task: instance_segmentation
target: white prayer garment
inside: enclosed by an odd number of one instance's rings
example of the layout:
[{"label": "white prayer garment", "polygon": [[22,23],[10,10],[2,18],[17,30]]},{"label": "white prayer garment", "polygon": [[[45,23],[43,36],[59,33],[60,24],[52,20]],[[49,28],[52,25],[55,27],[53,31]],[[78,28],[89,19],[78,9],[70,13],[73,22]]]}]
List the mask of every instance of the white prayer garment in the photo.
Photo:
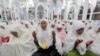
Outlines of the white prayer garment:
[{"label": "white prayer garment", "polygon": [[[62,28],[62,24],[58,24],[55,28],[56,38],[56,48],[61,55],[65,54],[64,53],[64,48],[65,50],[64,46],[64,42],[66,37],[67,39],[67,35],[63,27]],[[58,29],[56,28],[60,28],[60,32]]]},{"label": "white prayer garment", "polygon": [[95,25],[93,28],[86,33],[86,37],[84,37],[88,40],[86,41],[93,41],[93,43],[88,46],[88,50],[89,50],[99,55],[100,55],[100,32],[97,33],[97,32],[100,27],[100,25]]},{"label": "white prayer garment", "polygon": [[82,40],[84,41],[80,43],[79,43],[77,47],[76,48],[81,55],[85,54],[86,50],[86,46],[84,36],[84,32],[80,35],[77,34],[76,31],[77,30],[81,28],[84,28],[85,30],[85,26],[81,21],[77,21],[77,20],[73,22],[72,28],[70,32],[68,33],[68,37],[67,37],[65,42],[64,42],[66,46],[65,49],[67,50],[65,50],[67,53],[72,50],[73,50],[74,46],[75,43],[77,39]]},{"label": "white prayer garment", "polygon": [[[12,39],[10,42],[3,44],[2,53],[1,55],[4,56],[31,56],[34,51],[35,53],[36,49],[36,45],[35,47],[33,40],[34,42],[34,38],[33,38],[31,33],[24,28],[23,28],[21,24],[17,23],[9,25],[8,31],[9,30],[11,32],[17,32],[18,36],[14,36],[12,33],[10,36]],[[10,53],[9,51],[10,49]]]},{"label": "white prayer garment", "polygon": [[42,42],[45,41],[47,44],[47,48],[49,48],[52,44],[53,40],[52,36],[53,38],[52,33],[52,31],[50,27],[49,26],[48,21],[46,19],[42,19],[41,22],[44,21],[48,22],[47,23],[47,27],[46,30],[41,30],[43,29],[41,27],[39,27],[37,32],[36,30],[38,42],[40,46],[42,46]]}]

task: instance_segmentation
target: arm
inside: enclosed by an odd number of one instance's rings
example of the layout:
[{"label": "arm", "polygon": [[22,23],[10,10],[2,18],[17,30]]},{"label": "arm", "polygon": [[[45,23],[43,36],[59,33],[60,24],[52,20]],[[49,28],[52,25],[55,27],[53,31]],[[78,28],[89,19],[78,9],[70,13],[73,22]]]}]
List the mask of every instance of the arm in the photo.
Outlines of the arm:
[{"label": "arm", "polygon": [[34,43],[39,47],[38,41],[36,36],[36,32],[34,31],[32,34],[34,39]]},{"label": "arm", "polygon": [[56,39],[55,37],[56,35],[54,31],[52,31],[53,39],[53,45],[55,45]]}]

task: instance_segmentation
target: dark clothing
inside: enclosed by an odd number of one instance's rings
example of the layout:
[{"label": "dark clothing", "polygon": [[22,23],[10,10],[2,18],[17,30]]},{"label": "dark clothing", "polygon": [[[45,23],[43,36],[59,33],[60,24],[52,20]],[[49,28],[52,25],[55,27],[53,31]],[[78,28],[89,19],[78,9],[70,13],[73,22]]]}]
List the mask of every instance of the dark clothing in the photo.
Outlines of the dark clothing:
[{"label": "dark clothing", "polygon": [[31,56],[61,56],[57,51],[55,48],[55,46],[52,46],[47,49],[38,48],[40,49]]},{"label": "dark clothing", "polygon": [[39,46],[38,41],[36,37],[36,33],[34,31],[33,33],[34,38],[35,36],[35,40],[34,41],[38,48],[38,50],[31,56],[61,56],[57,51],[55,45],[55,34],[56,33],[52,32],[53,38],[52,36],[53,40],[53,42],[52,43],[54,44],[47,49],[43,49]]}]

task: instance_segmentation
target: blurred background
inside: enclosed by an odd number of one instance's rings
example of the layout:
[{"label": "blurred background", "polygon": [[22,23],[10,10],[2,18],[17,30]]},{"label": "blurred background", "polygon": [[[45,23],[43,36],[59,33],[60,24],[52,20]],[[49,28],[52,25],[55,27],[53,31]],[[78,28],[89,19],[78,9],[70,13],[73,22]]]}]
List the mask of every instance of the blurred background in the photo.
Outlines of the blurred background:
[{"label": "blurred background", "polygon": [[33,19],[37,20],[45,18],[48,19],[52,20],[56,19],[63,20],[99,20],[100,18],[100,0],[0,0],[0,20],[4,21],[17,20],[33,20]]}]

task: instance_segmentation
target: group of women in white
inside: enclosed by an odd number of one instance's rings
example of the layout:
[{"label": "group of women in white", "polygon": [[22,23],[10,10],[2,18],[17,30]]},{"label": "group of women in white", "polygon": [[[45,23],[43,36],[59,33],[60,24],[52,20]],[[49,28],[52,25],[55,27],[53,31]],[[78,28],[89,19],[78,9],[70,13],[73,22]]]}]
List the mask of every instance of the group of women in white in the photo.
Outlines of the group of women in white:
[{"label": "group of women in white", "polygon": [[0,23],[0,56],[99,56],[100,54],[100,42],[99,44],[100,36],[100,21],[88,20],[84,21],[80,20],[53,20],[41,19],[40,21],[34,20],[20,20],[16,21],[4,22]]}]

